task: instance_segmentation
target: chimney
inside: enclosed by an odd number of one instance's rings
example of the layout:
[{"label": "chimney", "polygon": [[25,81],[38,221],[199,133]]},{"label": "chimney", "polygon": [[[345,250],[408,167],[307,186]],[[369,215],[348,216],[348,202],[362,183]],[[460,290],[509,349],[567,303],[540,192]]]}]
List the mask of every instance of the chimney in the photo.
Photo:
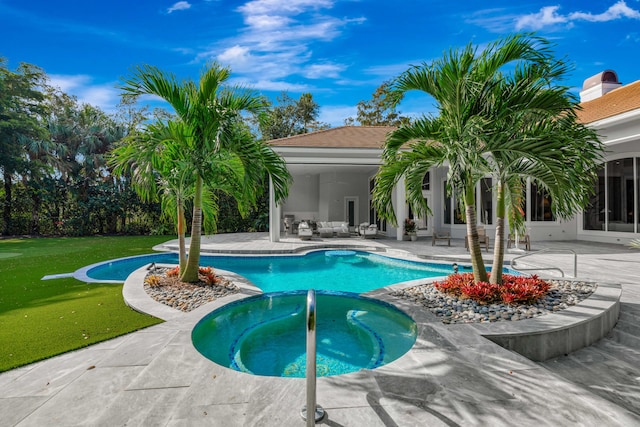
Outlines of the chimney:
[{"label": "chimney", "polygon": [[598,98],[615,89],[623,85],[618,81],[618,77],[615,71],[611,70],[605,70],[585,80],[580,95],[580,102],[586,102]]}]

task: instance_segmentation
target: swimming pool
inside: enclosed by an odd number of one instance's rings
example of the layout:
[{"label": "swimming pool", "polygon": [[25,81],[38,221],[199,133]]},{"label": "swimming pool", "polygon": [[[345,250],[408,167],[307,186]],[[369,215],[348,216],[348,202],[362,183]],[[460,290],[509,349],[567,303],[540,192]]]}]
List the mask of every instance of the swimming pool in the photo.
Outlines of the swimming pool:
[{"label": "swimming pool", "polygon": [[[278,292],[283,291],[315,289],[361,293],[393,284],[412,280],[445,276],[453,272],[450,264],[424,263],[397,259],[360,251],[341,251],[321,250],[293,256],[217,256],[205,255],[201,256],[201,265],[234,272],[247,278],[265,292]],[[119,259],[91,266],[76,272],[75,277],[79,278],[80,273],[94,280],[124,281],[132,271],[150,263],[178,263],[177,253],[164,253]]]},{"label": "swimming pool", "polygon": [[[291,377],[305,377],[306,370],[306,291],[258,295],[232,303],[213,311],[199,321],[192,331],[192,341],[196,349],[207,358],[218,364],[238,371],[257,375]],[[317,376],[331,376],[353,372],[363,369],[373,369],[389,363],[405,354],[414,345],[417,334],[417,326],[411,318],[390,304],[348,293],[318,292],[316,297],[317,317]]]}]

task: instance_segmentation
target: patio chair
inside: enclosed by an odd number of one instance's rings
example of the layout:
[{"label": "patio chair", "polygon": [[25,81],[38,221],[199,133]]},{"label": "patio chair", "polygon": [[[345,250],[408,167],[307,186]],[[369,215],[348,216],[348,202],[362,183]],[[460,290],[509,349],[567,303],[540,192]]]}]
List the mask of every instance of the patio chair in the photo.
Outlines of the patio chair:
[{"label": "patio chair", "polygon": [[308,224],[307,222],[301,222],[298,227],[298,235],[301,240],[310,240],[313,234],[313,230],[312,229]]},{"label": "patio chair", "polygon": [[437,241],[446,241],[448,246],[451,246],[450,242],[451,240],[450,233],[447,232],[435,231],[435,229],[432,235],[432,246],[435,246]]},{"label": "patio chair", "polygon": [[358,230],[361,237],[366,239],[367,238],[377,238],[377,234],[378,228],[376,224],[362,223],[361,225],[360,223]]},{"label": "patio chair", "polygon": [[[484,245],[487,252],[489,251],[490,243],[490,239],[485,230],[484,227],[477,227],[478,234],[479,240],[480,245]],[[465,249],[467,249],[468,251],[469,245],[469,235],[465,235]]]},{"label": "patio chair", "polygon": [[294,234],[293,233],[293,226],[295,219],[295,215],[284,215],[283,221],[286,235]]},{"label": "patio chair", "polygon": [[[526,252],[531,250],[530,240],[529,229],[528,231],[527,229],[526,234],[518,236],[518,244],[523,244],[525,248]],[[510,234],[508,236],[507,244],[507,248],[511,248],[511,244],[515,244],[516,239],[516,235]]]}]

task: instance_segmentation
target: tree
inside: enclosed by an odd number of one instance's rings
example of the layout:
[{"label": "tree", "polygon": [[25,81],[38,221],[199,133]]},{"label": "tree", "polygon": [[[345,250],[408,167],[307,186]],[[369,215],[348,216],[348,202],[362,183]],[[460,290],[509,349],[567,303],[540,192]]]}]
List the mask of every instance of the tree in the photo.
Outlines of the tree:
[{"label": "tree", "polygon": [[[588,204],[593,185],[597,178],[596,171],[603,158],[603,147],[594,131],[577,122],[574,102],[564,93],[565,89],[552,87],[539,90],[536,98],[543,97],[547,101],[532,100],[530,105],[538,104],[537,108],[528,109],[523,105],[507,118],[510,124],[508,128],[498,119],[494,133],[487,139],[493,173],[497,178],[496,230],[493,262],[490,283],[501,284],[505,245],[504,225],[506,213],[511,211],[509,227],[522,233],[523,216],[520,212],[523,184],[527,177],[551,196],[551,208],[555,217],[564,220],[569,219]],[[504,101],[509,99],[508,94],[501,90]],[[533,89],[526,92],[528,96],[538,91]]]},{"label": "tree", "polygon": [[318,122],[319,106],[314,100],[310,93],[303,93],[298,100],[295,100],[286,93],[282,93],[277,99],[278,105],[270,106],[266,112],[257,119],[259,129],[263,139],[267,141],[307,133],[311,131],[324,129],[329,127],[329,125]]},{"label": "tree", "polygon": [[362,126],[399,126],[404,123],[408,123],[408,118],[400,115],[396,110],[395,100],[390,97],[390,92],[392,88],[392,82],[386,81],[376,89],[372,96],[372,99],[368,101],[360,101],[357,105],[357,118],[350,117],[344,120],[345,125],[354,126],[356,121]]},{"label": "tree", "polygon": [[[109,160],[116,174],[129,177],[136,192],[144,201],[155,201],[160,197],[163,215],[171,219],[176,226],[179,243],[179,264],[181,271],[185,270],[187,262],[185,239],[186,233],[185,209],[188,202],[192,202],[195,196],[195,174],[189,159],[191,153],[185,148],[193,146],[182,122],[170,121],[168,122],[156,122],[148,125],[143,132],[134,132],[125,139],[124,143],[114,149]],[[215,229],[216,211],[213,197],[203,197],[204,228]],[[223,163],[218,177],[229,171],[233,172],[235,168],[225,168]],[[219,179],[220,185],[224,187],[224,180]],[[211,189],[205,189],[208,195]]]},{"label": "tree", "polygon": [[198,281],[198,273],[202,224],[203,189],[205,184],[214,186],[216,171],[212,166],[212,162],[223,162],[234,157],[242,166],[241,173],[231,185],[237,184],[243,190],[241,200],[253,205],[258,188],[263,182],[265,172],[271,178],[277,202],[286,198],[291,178],[282,159],[269,146],[256,140],[245,130],[239,127],[241,111],[260,115],[265,109],[263,98],[250,91],[237,86],[225,86],[231,74],[230,69],[213,64],[202,71],[198,83],[191,80],[179,82],[173,74],[164,72],[156,67],[145,65],[135,68],[131,77],[125,79],[122,88],[125,94],[135,96],[151,94],[161,97],[172,106],[185,138],[190,144],[180,148],[186,152],[187,169],[193,173],[194,191],[191,239],[187,264],[181,275],[181,280],[188,282]]},{"label": "tree", "polygon": [[[374,189],[374,202],[381,215],[396,224],[391,198],[393,189],[400,179],[405,179],[408,200],[414,211],[420,215],[427,215],[428,209],[422,195],[421,185],[424,174],[433,166],[448,165],[448,191],[464,204],[470,252],[475,281],[487,281],[488,277],[483,262],[478,239],[475,205],[475,189],[478,181],[492,170],[487,142],[499,123],[506,127],[501,130],[508,132],[517,132],[516,125],[508,120],[510,111],[498,106],[495,97],[500,96],[500,85],[510,73],[517,73],[523,65],[545,69],[553,66],[547,42],[527,34],[517,34],[492,43],[480,52],[470,44],[464,48],[451,50],[430,64],[415,66],[404,72],[391,85],[390,96],[394,103],[399,102],[407,91],[420,90],[430,95],[435,100],[438,116],[423,116],[391,133],[387,139],[383,155],[383,164],[376,177],[376,185]],[[524,95],[525,87],[515,86],[514,99]]]},{"label": "tree", "polygon": [[23,172],[27,165],[28,159],[26,158],[25,145],[34,140],[40,140],[46,138],[46,132],[41,119],[45,112],[44,94],[38,89],[44,85],[46,76],[42,70],[33,65],[24,63],[19,65],[15,73],[7,69],[5,58],[0,58],[0,166],[4,183],[5,196],[3,214],[4,225],[2,231],[4,235],[10,234],[12,230],[12,184],[15,174]]}]

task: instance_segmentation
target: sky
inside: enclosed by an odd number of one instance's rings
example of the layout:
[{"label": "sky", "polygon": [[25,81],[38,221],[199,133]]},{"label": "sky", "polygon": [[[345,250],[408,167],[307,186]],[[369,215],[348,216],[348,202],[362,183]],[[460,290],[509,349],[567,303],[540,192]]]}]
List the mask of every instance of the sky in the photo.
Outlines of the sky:
[{"label": "sky", "polygon": [[[481,49],[499,38],[521,31],[534,32],[554,43],[555,56],[565,58],[575,67],[565,83],[577,94],[585,79],[607,69],[614,69],[623,85],[640,79],[640,0],[526,0],[462,1],[400,0],[262,0],[236,1],[214,0],[113,0],[105,1],[71,0],[0,0],[0,56],[8,60],[9,69],[15,69],[23,61],[43,68],[54,86],[108,112],[114,112],[120,96],[119,84],[137,65],[148,64],[175,74],[180,79],[197,79],[204,67],[215,61],[232,69],[231,83],[252,88],[274,101],[283,92],[296,99],[308,91],[320,107],[320,121],[339,127],[347,117],[355,117],[357,102],[370,99],[376,88],[409,68],[439,58],[445,51],[472,43]],[[435,110],[430,99],[418,93],[407,96],[398,109],[402,114],[412,116]],[[160,105],[147,99],[151,106]]]}]

